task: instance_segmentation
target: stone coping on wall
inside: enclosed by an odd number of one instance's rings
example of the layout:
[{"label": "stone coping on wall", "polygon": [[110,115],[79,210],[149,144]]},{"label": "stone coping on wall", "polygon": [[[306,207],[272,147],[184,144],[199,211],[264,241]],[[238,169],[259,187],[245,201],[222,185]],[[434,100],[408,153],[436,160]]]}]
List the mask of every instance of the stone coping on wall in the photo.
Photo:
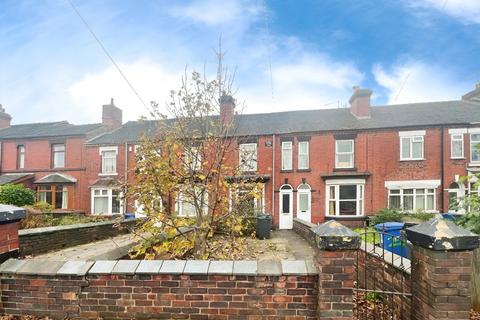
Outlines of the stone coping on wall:
[{"label": "stone coping on wall", "polygon": [[386,263],[408,274],[411,274],[411,260],[381,248],[370,243],[366,243],[362,241],[360,248],[361,250],[374,257],[379,259],[383,259]]},{"label": "stone coping on wall", "polygon": [[0,266],[0,274],[42,275],[49,276],[76,276],[122,274],[120,275],[154,274],[219,275],[267,276],[310,275],[318,275],[317,267],[312,260],[240,260],[236,261],[176,260],[110,260],[88,261],[58,261],[34,259],[29,260],[9,259]]},{"label": "stone coping on wall", "polygon": [[98,222],[93,222],[78,224],[64,225],[58,226],[46,227],[26,229],[19,230],[19,236],[24,236],[40,234],[47,233],[52,233],[64,230],[78,229],[87,228],[106,225],[112,225],[120,223],[128,223],[134,221],[142,221],[144,218],[137,218],[133,219],[128,219],[114,220]]}]

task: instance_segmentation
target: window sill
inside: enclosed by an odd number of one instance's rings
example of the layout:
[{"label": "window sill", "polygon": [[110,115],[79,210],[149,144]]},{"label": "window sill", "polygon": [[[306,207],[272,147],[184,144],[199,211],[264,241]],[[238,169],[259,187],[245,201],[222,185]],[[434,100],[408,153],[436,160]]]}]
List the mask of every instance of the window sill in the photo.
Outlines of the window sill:
[{"label": "window sill", "polygon": [[480,166],[480,162],[471,162],[467,165],[470,167],[476,167]]},{"label": "window sill", "polygon": [[99,173],[98,176],[103,176],[101,177],[106,176],[118,176],[118,173]]},{"label": "window sill", "polygon": [[467,158],[463,157],[452,157],[449,159],[454,160],[464,160]]},{"label": "window sill", "polygon": [[294,172],[293,169],[287,169],[289,170],[281,169],[280,172],[283,173],[293,173]]},{"label": "window sill", "polygon": [[297,172],[311,172],[311,171],[310,167],[309,169],[297,169]]},{"label": "window sill", "polygon": [[405,162],[420,161],[424,161],[427,159],[423,158],[420,158],[416,159],[400,159],[400,162]]},{"label": "window sill", "polygon": [[333,169],[334,172],[343,171],[357,171],[357,168],[356,167],[352,167],[338,168],[337,167]]},{"label": "window sill", "polygon": [[328,219],[333,220],[331,219],[340,220],[344,219],[349,220],[357,219],[359,220],[363,220],[367,218],[368,217],[364,215],[352,216],[338,216],[326,215],[325,218]]}]

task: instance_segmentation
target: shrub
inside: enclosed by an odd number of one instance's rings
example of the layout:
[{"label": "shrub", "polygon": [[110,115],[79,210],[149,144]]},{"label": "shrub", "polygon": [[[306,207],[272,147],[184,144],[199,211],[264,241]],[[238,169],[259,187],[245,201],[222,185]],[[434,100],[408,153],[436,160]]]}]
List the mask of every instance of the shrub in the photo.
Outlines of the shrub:
[{"label": "shrub", "polygon": [[42,213],[47,213],[52,212],[53,208],[52,205],[46,202],[37,202],[31,206],[32,209],[40,211]]},{"label": "shrub", "polygon": [[405,216],[411,217],[417,220],[423,221],[427,221],[431,219],[435,216],[433,213],[428,213],[422,210],[418,210],[418,211],[412,214],[405,214]]},{"label": "shrub", "polygon": [[455,218],[455,223],[477,234],[480,234],[480,213],[478,212],[468,212],[462,216],[456,219]]},{"label": "shrub", "polygon": [[386,208],[378,211],[376,215],[372,216],[370,219],[371,225],[374,225],[387,222],[402,222],[403,214],[397,210],[395,209],[390,209]]},{"label": "shrub", "polygon": [[35,200],[35,192],[32,190],[21,185],[15,184],[6,184],[0,187],[0,203],[22,207],[23,206],[30,205],[34,204]]}]

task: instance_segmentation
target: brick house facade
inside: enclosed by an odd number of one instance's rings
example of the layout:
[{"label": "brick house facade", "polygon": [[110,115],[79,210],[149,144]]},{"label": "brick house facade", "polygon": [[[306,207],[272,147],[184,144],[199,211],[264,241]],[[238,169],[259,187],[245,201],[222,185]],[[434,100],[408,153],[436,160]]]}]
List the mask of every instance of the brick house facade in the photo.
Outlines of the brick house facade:
[{"label": "brick house facade", "polygon": [[[232,99],[227,99],[221,112],[221,119],[233,119],[239,144],[245,143],[256,150],[255,174],[264,179],[263,199],[259,205],[264,212],[273,213],[275,225],[281,228],[291,228],[292,218],[298,216],[315,223],[331,218],[360,222],[365,216],[387,207],[401,207],[409,211],[423,210],[433,212],[447,212],[449,207],[449,199],[463,196],[471,187],[458,178],[476,170],[480,162],[480,156],[474,147],[480,138],[478,123],[480,119],[480,85],[457,101],[436,102],[372,107],[370,103],[371,90],[355,88],[350,103],[350,108],[243,115],[233,115]],[[135,150],[141,135],[151,133],[155,127],[155,121],[130,121],[118,129],[100,136],[87,142],[86,153],[90,160],[86,171],[90,185],[100,180],[99,189],[109,190],[108,181],[132,179],[135,162]],[[102,150],[115,150],[116,172],[109,174],[101,174]],[[131,200],[121,210],[132,213],[136,208]],[[234,158],[239,159],[239,155],[235,153]]]},{"label": "brick house facade", "polygon": [[[480,142],[480,88],[478,84],[476,89],[463,96],[461,100],[384,106],[370,106],[371,90],[355,88],[348,108],[238,115],[234,114],[234,103],[231,98],[223,99],[220,119],[234,123],[238,146],[232,158],[239,162],[241,152],[245,148],[256,153],[254,174],[264,182],[263,197],[256,207],[261,211],[274,214],[274,226],[291,229],[293,217],[298,217],[316,223],[332,218],[353,222],[362,221],[364,217],[386,207],[400,207],[409,211],[424,210],[434,212],[448,211],[450,199],[463,196],[470,188],[469,184],[460,182],[459,177],[480,169],[480,153],[473,146]],[[37,126],[43,127],[49,136],[36,132],[31,136],[16,136],[7,134],[15,130],[20,131],[17,125],[0,130],[0,139],[2,143],[1,180],[16,174],[29,174],[22,183],[37,186],[40,179],[53,174],[72,176],[75,181],[71,208],[83,210],[88,214],[111,214],[137,211],[134,200],[121,201],[121,183],[133,179],[136,160],[136,148],[142,135],[152,133],[156,127],[156,121],[129,121],[121,126],[121,111],[112,104],[104,106],[103,124],[76,126],[67,123],[23,125],[31,129]],[[52,148],[61,139],[65,146],[65,169],[52,168]],[[25,145],[25,169],[18,169],[18,146]],[[63,126],[61,135],[48,126]],[[175,198],[170,205],[174,206]]]},{"label": "brick house facade", "polygon": [[[57,122],[10,125],[10,121],[2,121],[0,131],[1,156],[0,160],[0,184],[13,183],[20,183],[37,191],[37,200],[50,203],[57,210],[90,212],[90,204],[85,200],[89,199],[88,184],[85,179],[88,160],[85,150],[85,141],[122,125],[121,110],[113,105],[113,101],[103,107],[102,123],[79,125],[74,125],[65,121]],[[1,119],[11,119],[2,107],[0,114]]]}]

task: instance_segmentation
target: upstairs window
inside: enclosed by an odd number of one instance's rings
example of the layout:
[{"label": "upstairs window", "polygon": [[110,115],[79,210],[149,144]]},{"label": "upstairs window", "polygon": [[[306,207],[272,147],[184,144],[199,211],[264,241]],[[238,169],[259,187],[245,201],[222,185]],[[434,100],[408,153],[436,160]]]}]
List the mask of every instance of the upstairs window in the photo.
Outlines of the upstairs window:
[{"label": "upstairs window", "polygon": [[470,146],[471,162],[480,162],[480,133],[475,133],[477,134],[471,134],[470,137]]},{"label": "upstairs window", "polygon": [[65,166],[65,145],[63,144],[53,144],[52,147],[52,152],[53,168],[64,168]]},{"label": "upstairs window", "polygon": [[281,143],[282,151],[282,170],[292,170],[292,149],[293,145],[292,141],[285,141]]},{"label": "upstairs window", "polygon": [[194,148],[193,146],[189,148],[188,147],[185,153],[185,164],[187,168],[187,170],[193,171],[197,171],[201,170],[202,166],[202,157],[200,153],[200,148],[196,146]]},{"label": "upstairs window", "polygon": [[309,142],[307,141],[300,141],[298,144],[298,169],[303,170],[309,169]]},{"label": "upstairs window", "polygon": [[464,135],[462,134],[451,134],[451,158],[454,159],[459,159],[464,158]]},{"label": "upstairs window", "polygon": [[335,167],[337,168],[354,168],[354,140],[336,140],[336,144]]},{"label": "upstairs window", "polygon": [[101,162],[101,166],[102,174],[115,174],[117,173],[116,166],[117,154],[118,150],[117,147],[103,147],[105,148],[100,148]]},{"label": "upstairs window", "polygon": [[24,169],[25,167],[25,147],[24,145],[20,145],[18,146],[17,147],[17,169]]},{"label": "upstairs window", "polygon": [[399,132],[400,138],[400,160],[424,160],[424,139],[425,131],[416,131],[412,132]]},{"label": "upstairs window", "polygon": [[247,143],[243,144],[239,144],[239,160],[240,170],[246,172],[253,172],[257,171],[257,144],[255,143]]}]

